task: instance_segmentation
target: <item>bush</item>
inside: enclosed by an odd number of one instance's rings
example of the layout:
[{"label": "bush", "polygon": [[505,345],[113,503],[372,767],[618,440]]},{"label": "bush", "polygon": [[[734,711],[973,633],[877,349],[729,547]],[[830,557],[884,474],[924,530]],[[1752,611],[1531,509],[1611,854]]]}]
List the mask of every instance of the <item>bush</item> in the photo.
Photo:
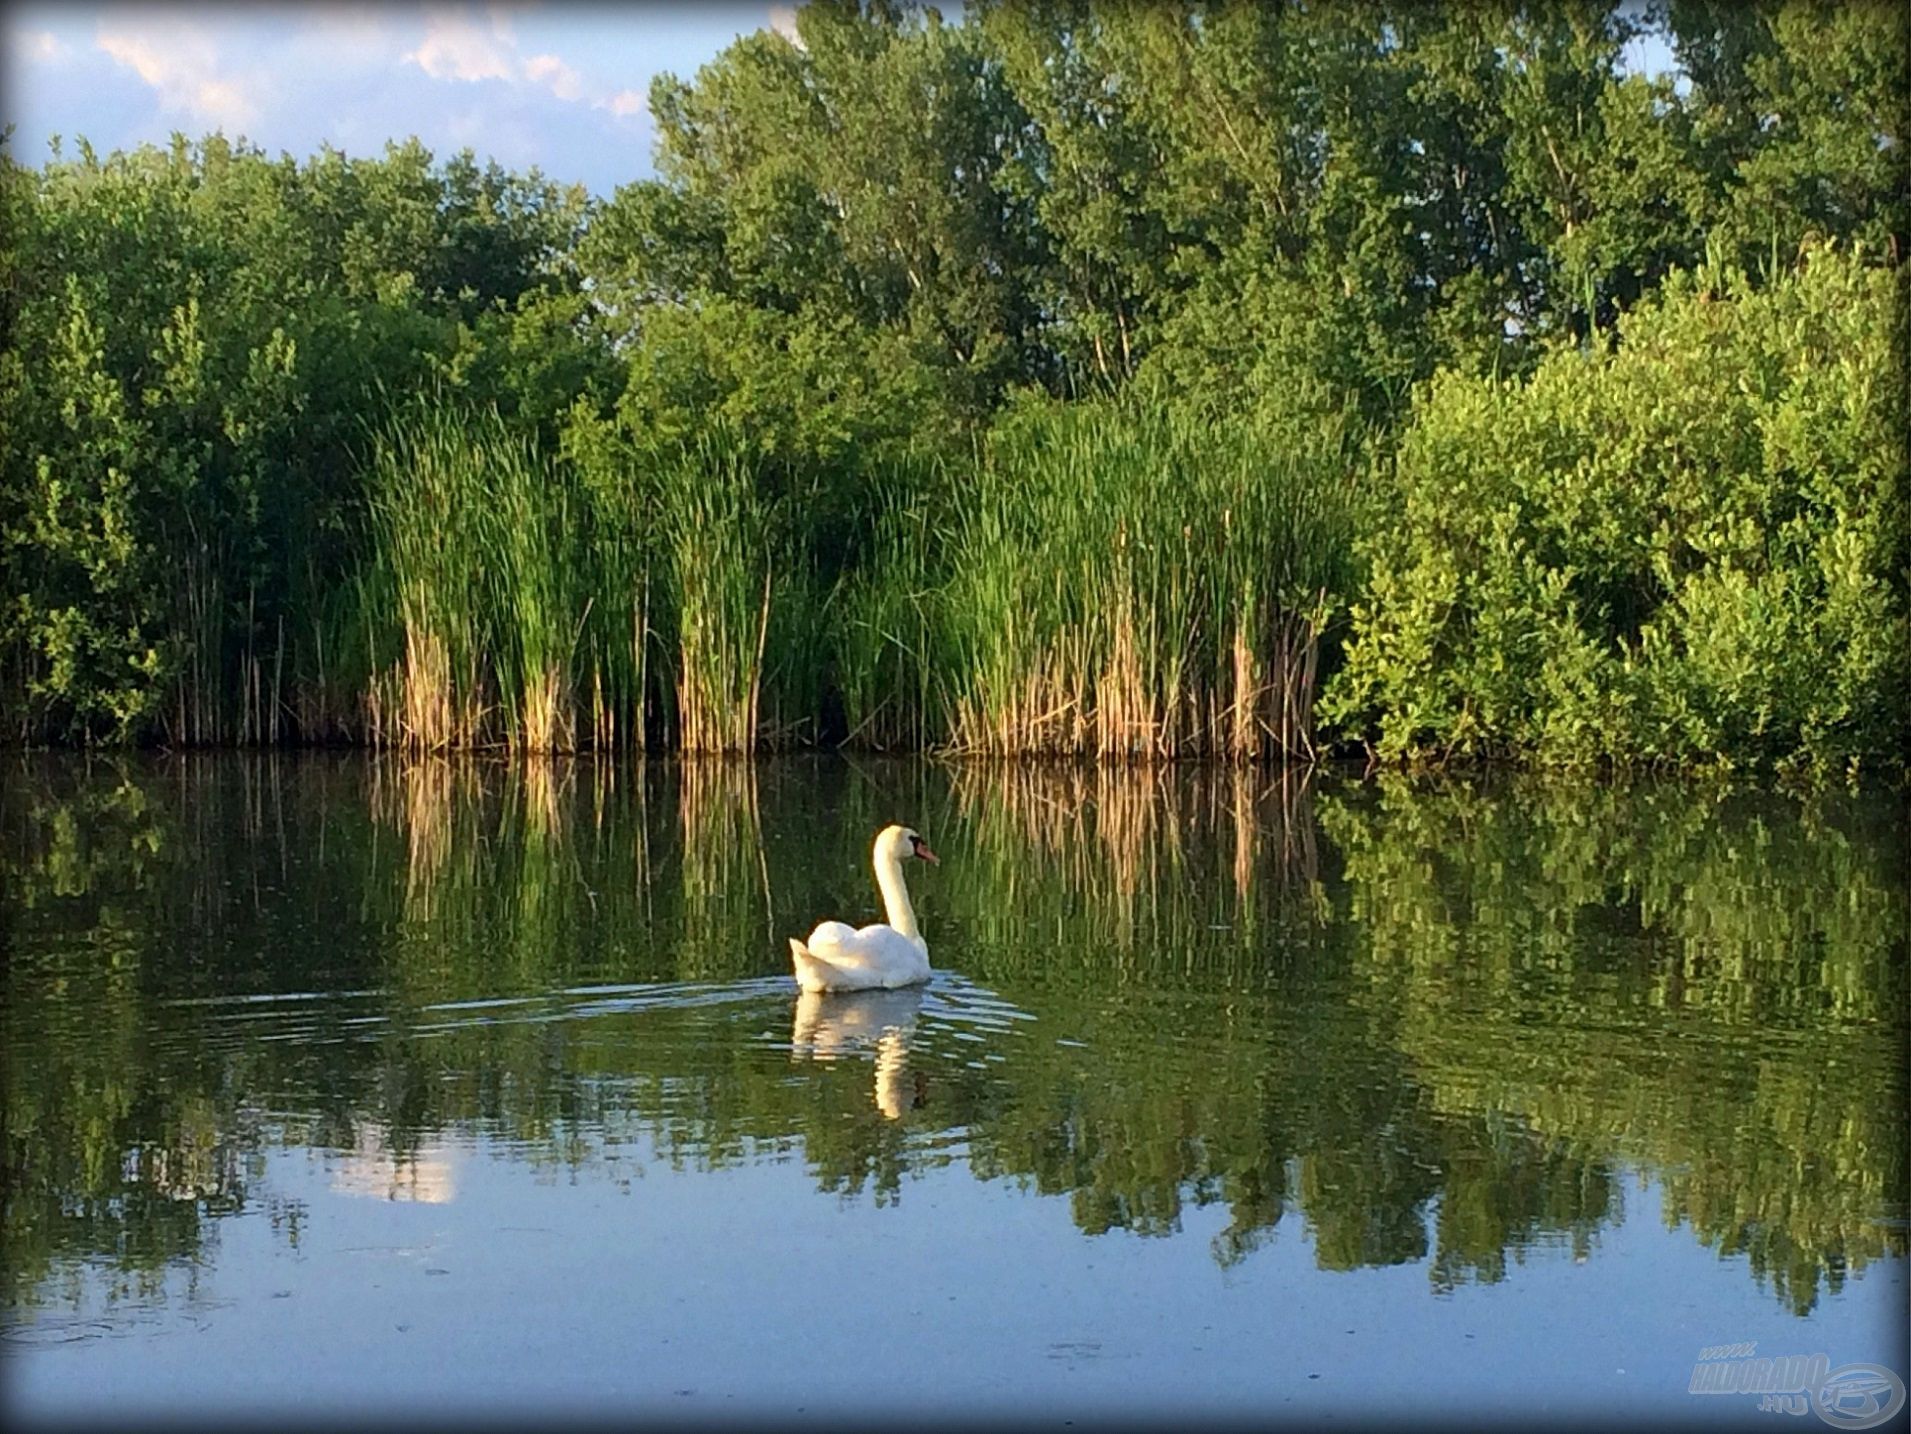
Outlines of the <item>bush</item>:
[{"label": "bush", "polygon": [[1542,760],[1840,762],[1905,750],[1911,683],[1902,276],[1823,247],[1769,285],[1755,289],[1742,271],[1714,264],[1670,278],[1657,299],[1621,320],[1616,338],[1588,351],[1556,350],[1525,383],[1444,375],[1422,392],[1393,462],[1397,514],[1361,544],[1371,583],[1354,610],[1346,664],[1324,696],[1323,718],[1390,758],[1524,754]]}]

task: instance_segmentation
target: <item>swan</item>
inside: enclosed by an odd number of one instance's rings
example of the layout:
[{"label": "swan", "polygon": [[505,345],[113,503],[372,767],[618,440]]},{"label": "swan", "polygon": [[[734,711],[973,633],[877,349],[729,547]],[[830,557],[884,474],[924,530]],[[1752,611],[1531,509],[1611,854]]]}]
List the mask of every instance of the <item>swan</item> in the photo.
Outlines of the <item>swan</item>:
[{"label": "swan", "polygon": [[930,974],[926,944],[920,935],[902,871],[902,862],[911,856],[939,865],[939,859],[915,830],[901,825],[889,825],[876,838],[871,857],[889,921],[857,928],[830,919],[818,924],[806,942],[790,937],[795,976],[802,991],[810,992],[896,988],[926,982]]}]

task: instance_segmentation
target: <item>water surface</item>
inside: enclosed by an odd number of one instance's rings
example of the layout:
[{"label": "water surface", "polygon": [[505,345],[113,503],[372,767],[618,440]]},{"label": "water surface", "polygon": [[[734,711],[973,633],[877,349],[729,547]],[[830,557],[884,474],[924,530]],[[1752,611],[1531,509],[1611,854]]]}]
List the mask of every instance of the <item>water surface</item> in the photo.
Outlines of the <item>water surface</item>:
[{"label": "water surface", "polygon": [[[7,1413],[16,1418],[577,1415],[905,1423],[918,1416],[1252,1420],[1633,1418],[1770,1427],[1759,1396],[1687,1393],[1702,1349],[1728,1343],[1906,1370],[1906,838],[1891,794],[1809,796],[1676,784],[1628,786],[792,759],[752,764],[407,762],[341,755],[94,759],[14,756],[0,798],[0,912],[6,926],[4,1299]],[[944,860],[910,875],[938,974],[919,991],[798,1000],[784,942],[824,917],[877,918],[867,844],[890,819],[918,824]]]}]

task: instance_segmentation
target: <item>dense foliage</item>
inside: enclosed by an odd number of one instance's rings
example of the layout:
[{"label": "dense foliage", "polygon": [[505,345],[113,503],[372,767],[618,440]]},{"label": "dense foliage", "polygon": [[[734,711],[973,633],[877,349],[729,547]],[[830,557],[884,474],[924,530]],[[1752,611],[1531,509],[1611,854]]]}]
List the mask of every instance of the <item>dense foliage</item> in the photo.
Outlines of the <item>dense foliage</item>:
[{"label": "dense foliage", "polygon": [[1400,514],[1371,534],[1369,588],[1354,608],[1354,636],[1334,702],[1356,730],[1378,727],[1380,752],[1532,750],[1551,757],[1854,759],[1904,743],[1911,704],[1911,495],[1906,486],[1902,272],[1871,269],[1819,251],[1799,273],[1758,292],[1738,270],[1674,274],[1660,296],[1622,320],[1609,348],[1552,353],[1526,383],[1443,375],[1404,432],[1395,464]]},{"label": "dense foliage", "polygon": [[[1545,5],[974,3],[955,24],[914,5],[816,0],[787,35],[763,30],[652,92],[657,173],[597,202],[548,181],[396,144],[380,159],[270,157],[226,138],[26,165],[0,148],[0,411],[0,709],[12,739],[690,745],[829,740],[1119,752],[1311,750],[1317,683],[1337,740],[1385,751],[1693,760],[1886,755],[1906,745],[1902,260],[1908,236],[1906,17],[1890,4],[1555,1]],[[1246,542],[1212,533],[1214,495],[1245,480],[1248,511],[1309,517]],[[1125,579],[1108,521],[1186,581],[1174,596]],[[1146,676],[1118,669],[1122,603],[1151,605]],[[1258,727],[1215,716],[1279,671]],[[490,504],[508,489],[528,521],[428,505]],[[1677,65],[1648,75],[1626,60],[1656,39]],[[1000,604],[1031,618],[1028,642],[1000,631]],[[1028,724],[1067,702],[1075,737]]]},{"label": "dense foliage", "polygon": [[365,162],[328,152],[301,166],[214,138],[196,146],[50,161],[37,172],[4,160],[8,345],[0,364],[0,404],[7,416],[0,523],[6,577],[5,704],[14,735],[159,735],[174,743],[259,738],[321,727],[312,703],[328,692],[326,635],[341,628],[336,580],[363,556],[357,529],[365,498],[367,422],[387,400],[436,379],[530,423],[555,416],[603,363],[552,317],[577,302],[572,250],[583,217],[583,197],[459,157],[437,166],[415,142]]}]

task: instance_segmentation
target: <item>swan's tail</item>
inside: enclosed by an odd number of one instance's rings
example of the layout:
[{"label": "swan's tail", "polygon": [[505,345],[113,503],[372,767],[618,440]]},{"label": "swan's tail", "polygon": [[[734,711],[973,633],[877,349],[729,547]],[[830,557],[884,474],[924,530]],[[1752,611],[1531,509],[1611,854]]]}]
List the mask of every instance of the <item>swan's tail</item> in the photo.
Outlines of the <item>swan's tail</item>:
[{"label": "swan's tail", "polygon": [[805,943],[798,938],[790,937],[789,942],[792,954],[794,973],[800,988],[805,991],[818,991],[827,988],[823,973],[824,965],[810,953]]}]

